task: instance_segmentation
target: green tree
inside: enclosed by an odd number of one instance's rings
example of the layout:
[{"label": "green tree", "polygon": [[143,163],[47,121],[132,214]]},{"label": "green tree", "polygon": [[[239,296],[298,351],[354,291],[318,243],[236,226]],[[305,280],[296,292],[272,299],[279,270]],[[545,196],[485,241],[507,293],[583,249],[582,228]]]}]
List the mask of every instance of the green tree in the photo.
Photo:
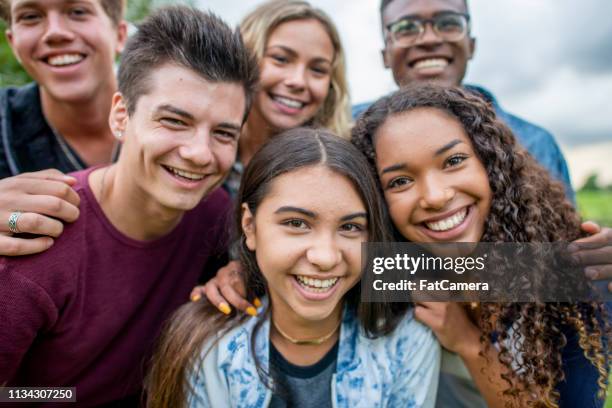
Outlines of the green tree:
[{"label": "green tree", "polygon": [[598,174],[594,173],[593,173],[591,174],[590,174],[585,182],[581,188],[580,191],[596,191],[601,190],[601,189],[598,182]]}]

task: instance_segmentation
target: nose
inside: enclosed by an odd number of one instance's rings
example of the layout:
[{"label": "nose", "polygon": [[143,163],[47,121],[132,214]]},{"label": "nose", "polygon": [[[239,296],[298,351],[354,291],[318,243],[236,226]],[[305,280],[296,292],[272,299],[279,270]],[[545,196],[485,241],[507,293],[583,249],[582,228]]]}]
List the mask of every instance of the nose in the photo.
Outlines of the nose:
[{"label": "nose", "polygon": [[311,246],[307,251],[306,256],[308,261],[322,271],[328,271],[332,269],[341,262],[342,256],[340,248],[337,246],[336,239],[332,233],[328,233],[324,234],[318,234],[314,239]]},{"label": "nose", "polygon": [[451,186],[447,185],[438,175],[430,175],[425,178],[421,184],[419,204],[421,208],[426,209],[441,210],[455,197],[455,189]]},{"label": "nose", "polygon": [[292,89],[301,90],[306,87],[306,66],[302,64],[295,64],[294,66],[288,69],[287,75],[285,78],[285,85]]},{"label": "nose", "polygon": [[214,141],[210,134],[202,132],[197,134],[185,141],[179,150],[179,155],[184,159],[190,162],[195,166],[201,168],[205,167],[214,161],[213,145]]},{"label": "nose", "polygon": [[416,42],[417,45],[436,45],[442,43],[442,40],[435,31],[433,27],[433,23],[430,21],[424,23],[423,30],[417,39]]},{"label": "nose", "polygon": [[47,24],[45,28],[45,32],[43,38],[44,43],[51,45],[59,43],[74,41],[75,36],[69,26],[69,23],[61,13],[57,12],[50,12],[47,17]]}]

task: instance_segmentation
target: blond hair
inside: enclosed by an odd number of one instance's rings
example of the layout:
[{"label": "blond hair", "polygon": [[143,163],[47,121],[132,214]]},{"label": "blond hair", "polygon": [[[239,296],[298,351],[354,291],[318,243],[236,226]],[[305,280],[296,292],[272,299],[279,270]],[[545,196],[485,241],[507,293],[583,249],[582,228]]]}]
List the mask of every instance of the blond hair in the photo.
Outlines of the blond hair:
[{"label": "blond hair", "polygon": [[346,75],[346,60],[337,29],[329,16],[319,9],[312,6],[307,1],[291,0],[272,0],[260,5],[243,19],[240,25],[240,30],[246,46],[252,50],[258,59],[262,60],[270,34],[275,28],[284,23],[290,21],[308,19],[315,19],[322,24],[329,36],[335,50],[331,73],[331,86],[323,105],[313,118],[313,125],[324,127],[341,137],[348,138],[351,124],[350,105],[350,100]]}]

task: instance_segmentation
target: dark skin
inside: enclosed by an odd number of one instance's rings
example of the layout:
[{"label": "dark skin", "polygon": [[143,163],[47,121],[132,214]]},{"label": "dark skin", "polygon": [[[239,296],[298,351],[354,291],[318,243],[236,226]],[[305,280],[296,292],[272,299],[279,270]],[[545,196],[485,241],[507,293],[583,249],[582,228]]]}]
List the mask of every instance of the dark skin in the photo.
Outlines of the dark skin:
[{"label": "dark skin", "polygon": [[[467,9],[463,0],[394,0],[385,9],[382,15],[383,34],[385,39],[385,47],[382,51],[383,61],[385,67],[392,70],[395,82],[401,87],[412,83],[433,80],[447,86],[460,85],[466,73],[468,61],[472,58],[475,48],[475,39],[468,34],[461,40],[454,42],[447,42],[437,36],[430,24],[426,24],[424,33],[412,46],[404,47],[396,45],[386,27],[401,18],[408,16],[423,19],[430,19],[441,13],[448,12],[467,14]],[[445,61],[438,69],[419,69],[417,62],[433,58]]]},{"label": "dark skin", "polygon": [[[427,23],[424,34],[413,46],[405,48],[394,46],[387,30],[384,30],[385,46],[382,52],[384,66],[393,71],[394,80],[401,87],[417,81],[432,80],[448,85],[461,85],[467,69],[467,64],[474,54],[476,40],[468,33],[462,40],[452,43],[441,40],[432,29],[431,25]],[[575,256],[578,263],[584,266],[586,275],[593,279],[610,281],[607,288],[612,292],[612,228],[600,227],[596,222],[588,221],[582,224],[582,230],[591,236],[575,241]],[[195,288],[192,293],[192,300],[198,300],[204,295],[225,313],[230,313],[230,304],[242,311],[249,311],[252,315],[259,301],[254,299],[252,304],[244,298],[246,293],[237,274],[241,271],[239,262],[233,261],[218,271],[217,275],[204,286]],[[441,12],[469,13],[464,0],[393,0],[384,10],[381,16],[383,27],[407,15],[428,19]],[[415,69],[414,64],[420,60],[434,58],[445,60],[447,64],[441,63],[437,71],[431,70]]]}]

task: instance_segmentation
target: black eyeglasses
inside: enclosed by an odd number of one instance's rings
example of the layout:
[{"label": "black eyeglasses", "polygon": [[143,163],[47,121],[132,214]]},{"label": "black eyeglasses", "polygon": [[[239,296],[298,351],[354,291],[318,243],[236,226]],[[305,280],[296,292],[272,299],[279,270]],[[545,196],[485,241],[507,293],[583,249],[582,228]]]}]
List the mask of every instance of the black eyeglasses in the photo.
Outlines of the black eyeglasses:
[{"label": "black eyeglasses", "polygon": [[390,24],[386,27],[390,33],[394,45],[402,47],[407,47],[413,45],[424,34],[427,24],[431,24],[435,33],[440,39],[450,42],[455,42],[464,38],[469,29],[469,15],[452,12],[443,12],[430,19],[422,19],[417,17],[405,16]]}]

